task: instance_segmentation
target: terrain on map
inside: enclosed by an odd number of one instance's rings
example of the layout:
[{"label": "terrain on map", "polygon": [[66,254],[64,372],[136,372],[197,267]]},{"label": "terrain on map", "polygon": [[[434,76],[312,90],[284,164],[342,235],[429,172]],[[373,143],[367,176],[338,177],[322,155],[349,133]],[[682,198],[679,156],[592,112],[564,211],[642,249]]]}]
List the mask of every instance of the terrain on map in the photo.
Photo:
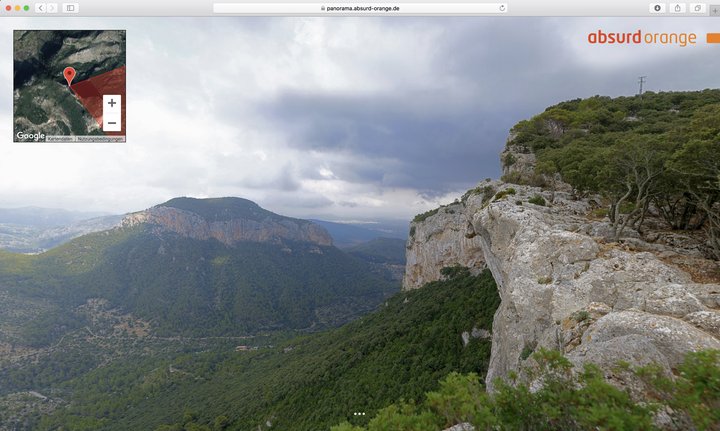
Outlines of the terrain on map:
[{"label": "terrain on map", "polygon": [[[45,140],[37,137],[41,134],[52,136],[100,136],[113,133],[105,133],[102,129],[102,94],[125,94],[126,31],[121,30],[62,31],[15,30],[14,38],[14,142]],[[75,71],[75,76],[69,86],[62,71],[71,66]]]}]

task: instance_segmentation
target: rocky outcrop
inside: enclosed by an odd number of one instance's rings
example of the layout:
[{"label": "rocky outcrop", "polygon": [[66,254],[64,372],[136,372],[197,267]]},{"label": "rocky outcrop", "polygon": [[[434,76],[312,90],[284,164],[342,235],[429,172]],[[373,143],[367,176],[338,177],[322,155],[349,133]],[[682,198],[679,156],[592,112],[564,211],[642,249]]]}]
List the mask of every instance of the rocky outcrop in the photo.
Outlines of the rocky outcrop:
[{"label": "rocky outcrop", "polygon": [[437,280],[441,278],[440,270],[444,267],[459,265],[465,266],[477,273],[484,268],[484,259],[479,238],[467,238],[465,235],[468,230],[468,219],[464,212],[464,206],[458,203],[441,208],[437,213],[420,222],[411,222],[410,233],[407,245],[405,275],[403,279],[403,289],[410,289],[418,288],[428,282]]},{"label": "rocky outcrop", "polygon": [[[596,224],[585,219],[578,202],[556,197],[553,208],[517,204],[506,199],[491,203],[484,209],[471,200],[467,209],[474,229],[480,236],[487,263],[496,278],[502,302],[493,322],[494,342],[488,381],[520,367],[523,349],[540,347],[561,349],[573,360],[579,363],[589,360],[609,371],[619,358],[607,353],[622,350],[625,356],[643,358],[652,352],[672,369],[678,365],[687,351],[720,347],[720,339],[702,329],[702,325],[710,326],[717,315],[720,286],[693,283],[688,274],[665,263],[653,253],[628,251],[591,234],[598,231]],[[520,200],[542,191],[527,187],[516,187]],[[604,310],[596,320],[590,311]],[[643,342],[628,343],[629,339]]]},{"label": "rocky outcrop", "polygon": [[147,224],[160,231],[171,232],[187,237],[202,240],[215,239],[227,245],[232,245],[242,241],[257,242],[281,243],[285,241],[307,242],[323,246],[332,246],[332,239],[325,229],[308,221],[275,216],[259,220],[236,218],[214,221],[208,220],[193,212],[176,208],[163,206],[157,206],[147,210],[130,214],[123,219],[122,225],[127,227],[142,224]]},{"label": "rocky outcrop", "polygon": [[527,148],[521,145],[514,144],[512,135],[508,140],[505,150],[501,153],[500,157],[503,171],[503,178],[513,179],[517,182],[523,181],[527,182],[534,177],[535,173],[536,155]]},{"label": "rocky outcrop", "polygon": [[[668,247],[656,244],[639,247],[640,238],[634,238],[629,245],[608,242],[603,233],[608,231],[602,222],[586,218],[591,204],[557,192],[552,206],[540,206],[527,203],[530,196],[543,195],[548,202],[550,195],[537,187],[501,185],[500,190],[512,187],[515,193],[500,194],[488,201],[479,194],[471,194],[451,217],[440,213],[415,226],[420,236],[409,242],[408,261],[422,255],[422,261],[428,265],[438,262],[435,268],[413,269],[406,273],[406,288],[431,280],[450,257],[458,263],[466,262],[477,269],[486,266],[493,272],[501,298],[501,304],[494,317],[491,358],[487,378],[490,388],[493,381],[521,368],[529,353],[541,347],[561,350],[576,364],[591,362],[598,364],[610,379],[618,359],[637,364],[656,362],[671,374],[688,351],[710,348],[720,349],[720,285],[695,283],[687,272],[664,261],[662,257],[673,251]],[[471,253],[466,254],[466,236],[473,236]],[[467,226],[465,233],[458,227]]]},{"label": "rocky outcrop", "polygon": [[473,426],[469,423],[461,423],[453,426],[442,431],[475,431],[475,427]]}]

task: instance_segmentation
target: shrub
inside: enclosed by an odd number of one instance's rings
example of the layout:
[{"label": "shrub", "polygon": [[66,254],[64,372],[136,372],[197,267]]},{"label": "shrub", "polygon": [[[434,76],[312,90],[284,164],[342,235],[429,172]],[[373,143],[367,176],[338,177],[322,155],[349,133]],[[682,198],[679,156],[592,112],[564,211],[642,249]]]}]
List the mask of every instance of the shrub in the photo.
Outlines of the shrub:
[{"label": "shrub", "polygon": [[608,216],[609,212],[610,211],[606,208],[598,208],[591,211],[591,215],[594,217],[599,218],[604,218]]},{"label": "shrub", "polygon": [[549,186],[549,183],[546,176],[539,174],[535,174],[528,176],[522,180],[521,184],[529,185],[534,187],[538,187],[545,188]]},{"label": "shrub", "polygon": [[507,196],[516,194],[516,190],[515,189],[511,187],[501,191],[496,194],[494,200],[495,201],[501,200]]},{"label": "shrub", "polygon": [[[511,376],[511,384],[500,380],[495,381],[495,393],[486,393],[477,374],[450,373],[440,384],[439,390],[427,393],[424,404],[416,406],[405,403],[394,405],[380,411],[370,422],[368,431],[395,430],[444,429],[460,423],[472,423],[477,430],[648,430],[656,429],[653,419],[654,413],[664,407],[669,407],[675,421],[677,415],[686,415],[687,422],[673,422],[676,429],[716,430],[720,424],[720,350],[709,350],[689,353],[679,368],[680,374],[675,380],[667,379],[658,366],[649,366],[633,370],[627,363],[618,366],[642,378],[649,385],[648,396],[651,400],[633,400],[627,392],[608,383],[599,368],[589,363],[580,370],[574,370],[571,362],[558,351],[541,349],[533,353],[529,345],[523,349],[523,360],[532,357],[535,363],[524,371],[533,383],[533,388]],[[365,431],[363,427],[353,427],[346,423],[341,427],[333,427],[332,431]]]},{"label": "shrub", "polygon": [[620,214],[629,214],[633,212],[636,207],[634,203],[632,202],[625,202],[620,206],[619,211],[620,209]]},{"label": "shrub", "polygon": [[441,268],[440,273],[445,279],[450,280],[460,277],[467,277],[471,276],[469,268],[459,265],[451,266]]},{"label": "shrub", "polygon": [[528,199],[528,203],[534,204],[540,206],[545,206],[546,202],[544,198],[540,195],[535,194],[532,198]]},{"label": "shrub", "polygon": [[494,187],[490,186],[484,186],[482,190],[482,204],[484,205],[488,203],[496,193],[496,189]]},{"label": "shrub", "polygon": [[501,179],[503,182],[515,184],[523,184],[523,177],[521,173],[517,171],[514,171],[509,173],[502,176]]},{"label": "shrub", "polygon": [[417,223],[421,222],[434,215],[437,214],[440,209],[441,208],[436,208],[434,209],[433,209],[417,215],[413,218],[413,222]]},{"label": "shrub", "polygon": [[521,360],[525,360],[529,358],[532,354],[534,352],[534,348],[529,345],[526,344],[523,348],[520,354],[520,358]]},{"label": "shrub", "polygon": [[515,164],[517,161],[516,157],[511,153],[507,153],[503,158],[502,162],[504,167],[509,167]]},{"label": "shrub", "polygon": [[485,204],[495,195],[496,191],[492,186],[488,185],[483,187],[477,187],[469,190],[463,194],[460,200],[464,205],[471,195],[482,195],[482,204]]},{"label": "shrub", "polygon": [[552,277],[547,276],[545,277],[539,277],[537,280],[538,284],[543,284],[543,285],[552,283],[553,280]]},{"label": "shrub", "polygon": [[687,353],[682,364],[678,367],[679,375],[674,379],[667,378],[661,367],[653,364],[632,370],[644,380],[655,397],[684,417],[685,421],[693,424],[695,428],[702,430],[715,430],[720,429],[720,350],[706,350]]},{"label": "shrub", "polygon": [[587,320],[591,317],[590,316],[589,312],[585,310],[580,310],[582,311],[578,311],[575,315],[575,320],[578,322],[582,322]]},{"label": "shrub", "polygon": [[369,421],[368,428],[369,431],[384,431],[388,430],[399,431],[437,431],[440,424],[439,418],[431,412],[424,409],[420,409],[411,404],[402,402],[397,405],[393,404],[379,411],[375,417]]}]

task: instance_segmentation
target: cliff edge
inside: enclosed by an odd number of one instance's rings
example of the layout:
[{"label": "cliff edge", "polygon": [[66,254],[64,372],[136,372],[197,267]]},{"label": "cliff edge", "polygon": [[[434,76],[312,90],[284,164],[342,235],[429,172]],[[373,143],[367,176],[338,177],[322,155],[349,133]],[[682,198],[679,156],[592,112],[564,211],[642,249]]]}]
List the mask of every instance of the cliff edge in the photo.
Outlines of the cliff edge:
[{"label": "cliff edge", "polygon": [[[636,239],[624,245],[607,241],[607,223],[587,218],[591,205],[565,194],[557,194],[551,207],[532,204],[527,201],[540,196],[549,203],[549,193],[538,188],[490,182],[482,184],[466,198],[464,205],[452,205],[453,213],[440,210],[420,222],[413,223],[415,234],[408,242],[408,267],[404,282],[406,290],[431,280],[442,265],[461,264],[477,269],[488,266],[497,283],[502,302],[494,317],[491,361],[486,381],[491,388],[494,379],[520,369],[521,364],[539,347],[562,350],[574,363],[592,362],[598,364],[612,378],[612,368],[620,359],[633,364],[659,363],[669,374],[681,362],[686,352],[709,348],[720,349],[720,284],[694,282],[690,274],[663,260],[678,252],[668,247]],[[420,271],[409,263],[420,261],[433,267]],[[497,191],[491,198],[481,192],[487,187]]]},{"label": "cliff edge", "polygon": [[609,380],[623,381],[614,371],[619,360],[635,365],[659,364],[669,376],[682,361],[686,352],[704,349],[720,349],[720,285],[696,274],[687,268],[716,267],[717,263],[705,259],[699,252],[659,241],[652,243],[630,230],[621,242],[613,241],[610,222],[592,216],[594,203],[592,199],[579,199],[570,193],[488,180],[467,193],[460,202],[427,213],[412,223],[407,255],[408,263],[403,284],[405,289],[412,289],[439,278],[441,267],[459,264],[478,271],[488,266],[496,280],[502,302],[494,317],[491,359],[486,381],[491,390],[493,379],[506,377],[510,371],[519,371],[532,352],[541,347],[562,351],[576,365],[591,361],[600,366]]}]

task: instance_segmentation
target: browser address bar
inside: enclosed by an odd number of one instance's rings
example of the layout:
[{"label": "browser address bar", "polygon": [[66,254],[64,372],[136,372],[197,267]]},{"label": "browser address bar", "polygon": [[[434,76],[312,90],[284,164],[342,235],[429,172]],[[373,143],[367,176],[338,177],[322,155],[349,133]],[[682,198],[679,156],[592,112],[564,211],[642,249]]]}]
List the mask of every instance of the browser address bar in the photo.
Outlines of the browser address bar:
[{"label": "browser address bar", "polygon": [[321,15],[346,14],[503,14],[507,13],[508,7],[507,3],[358,3],[329,3],[213,3],[213,13],[218,14],[305,14]]}]

